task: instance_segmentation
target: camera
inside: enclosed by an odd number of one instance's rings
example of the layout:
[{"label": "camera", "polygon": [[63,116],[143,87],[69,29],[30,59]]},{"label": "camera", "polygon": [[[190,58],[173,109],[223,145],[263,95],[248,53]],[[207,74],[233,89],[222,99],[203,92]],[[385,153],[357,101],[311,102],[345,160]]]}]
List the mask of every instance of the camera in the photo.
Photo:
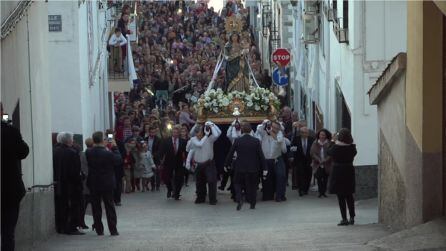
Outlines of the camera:
[{"label": "camera", "polygon": [[113,138],[113,134],[109,133],[107,136],[108,142],[112,142]]}]

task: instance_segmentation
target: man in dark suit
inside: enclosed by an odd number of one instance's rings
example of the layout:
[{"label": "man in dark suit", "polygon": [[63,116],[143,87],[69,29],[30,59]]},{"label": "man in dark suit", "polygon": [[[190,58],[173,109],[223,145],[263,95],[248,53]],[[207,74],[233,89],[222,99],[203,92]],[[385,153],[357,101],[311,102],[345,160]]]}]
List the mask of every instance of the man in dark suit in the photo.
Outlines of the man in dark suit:
[{"label": "man in dark suit", "polygon": [[[20,202],[26,193],[25,187],[22,178],[22,173],[20,164],[20,160],[25,159],[29,152],[29,147],[23,140],[21,135],[18,129],[2,121],[1,124],[1,192],[1,250],[5,250],[10,251],[15,249],[15,229],[18,219]],[[3,108],[1,113],[3,116]]]},{"label": "man in dark suit", "polygon": [[105,202],[104,203],[107,219],[108,227],[111,234],[113,236],[119,235],[116,225],[117,225],[117,218],[115,209],[113,192],[116,187],[115,166],[122,165],[122,158],[114,140],[111,141],[111,150],[109,150],[105,147],[104,140],[104,133],[100,131],[94,133],[92,137],[94,143],[94,147],[86,151],[86,156],[89,169],[89,173],[87,181],[87,185],[90,190],[92,202],[93,215],[94,223],[93,228],[99,236],[104,234],[104,228],[102,222],[102,212],[101,201]]},{"label": "man in dark suit", "polygon": [[186,146],[187,142],[183,139],[180,138],[181,125],[175,125],[172,129],[171,137],[166,138],[160,147],[160,151],[158,156],[163,164],[164,180],[168,190],[167,194],[167,198],[173,197],[175,200],[179,200],[181,195],[180,194],[181,189],[184,182],[185,170],[183,164],[187,156],[186,151]]},{"label": "man in dark suit", "polygon": [[309,136],[309,131],[307,127],[302,127],[300,130],[300,136],[296,136],[293,140],[291,150],[294,154],[293,155],[294,162],[293,163],[293,179],[296,179],[298,184],[299,194],[301,196],[308,194],[312,176],[311,158],[310,151],[312,145],[314,141],[314,138]]},{"label": "man in dark suit", "polygon": [[266,177],[267,173],[267,168],[264,155],[262,151],[260,140],[250,135],[251,130],[251,125],[247,122],[242,122],[241,126],[243,135],[235,140],[227,156],[225,163],[226,170],[229,167],[233,158],[234,152],[238,153],[234,165],[234,183],[236,196],[236,200],[238,203],[237,210],[241,209],[243,203],[242,192],[242,188],[244,188],[247,200],[250,204],[250,208],[254,210],[256,203],[256,194],[259,178],[258,176],[261,170],[263,170],[263,176]]},{"label": "man in dark suit", "polygon": [[81,165],[79,152],[73,147],[73,133],[62,132],[57,135],[57,143],[54,147],[53,154],[53,174],[55,186],[55,214],[56,232],[71,235],[82,235],[83,233],[76,228],[82,225],[81,219],[82,199],[82,188]]},{"label": "man in dark suit", "polygon": [[160,183],[160,173],[159,169],[160,163],[159,155],[161,140],[157,135],[157,128],[153,126],[152,125],[149,129],[149,136],[143,139],[147,142],[148,148],[152,155],[152,157],[156,166],[156,168],[154,172],[154,176],[152,178],[152,191],[156,189],[158,191],[159,191]]}]

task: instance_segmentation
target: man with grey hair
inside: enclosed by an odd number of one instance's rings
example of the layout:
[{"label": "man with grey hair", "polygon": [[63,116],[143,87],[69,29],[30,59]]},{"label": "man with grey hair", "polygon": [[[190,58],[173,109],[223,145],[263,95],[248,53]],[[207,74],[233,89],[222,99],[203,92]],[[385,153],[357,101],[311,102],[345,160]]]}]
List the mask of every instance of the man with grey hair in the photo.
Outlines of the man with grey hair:
[{"label": "man with grey hair", "polygon": [[84,234],[77,229],[81,224],[81,212],[82,190],[81,167],[80,159],[78,151],[73,146],[73,134],[68,132],[62,132],[57,135],[57,143],[54,148],[53,153],[53,171],[55,187],[55,220],[57,233],[75,235],[80,235]]},{"label": "man with grey hair", "polygon": [[312,176],[312,170],[311,163],[312,159],[310,154],[310,150],[315,138],[310,136],[309,128],[303,126],[300,130],[300,135],[293,138],[291,150],[293,153],[293,176],[292,174],[293,181],[293,185],[297,184],[299,191],[299,196],[307,195],[309,190],[310,185]]}]

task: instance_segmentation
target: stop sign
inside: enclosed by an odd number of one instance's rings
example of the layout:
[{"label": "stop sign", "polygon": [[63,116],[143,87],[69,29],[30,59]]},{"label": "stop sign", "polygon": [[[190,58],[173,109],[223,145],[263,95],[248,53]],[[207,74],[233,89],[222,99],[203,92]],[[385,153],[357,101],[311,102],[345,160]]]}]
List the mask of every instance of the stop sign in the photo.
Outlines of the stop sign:
[{"label": "stop sign", "polygon": [[291,56],[287,49],[281,48],[279,48],[275,50],[272,55],[272,61],[280,66],[284,67],[285,66],[289,64],[291,57]]}]

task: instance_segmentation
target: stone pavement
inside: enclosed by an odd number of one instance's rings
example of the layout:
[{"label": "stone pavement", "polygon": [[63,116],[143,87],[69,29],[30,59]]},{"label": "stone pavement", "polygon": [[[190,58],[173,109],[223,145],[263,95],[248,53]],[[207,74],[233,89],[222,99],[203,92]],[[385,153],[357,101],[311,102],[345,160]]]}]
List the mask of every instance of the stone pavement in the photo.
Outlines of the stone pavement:
[{"label": "stone pavement", "polygon": [[[246,203],[241,211],[235,211],[236,204],[231,201],[228,191],[218,193],[218,203],[215,207],[208,204],[194,205],[195,189],[192,185],[183,190],[182,201],[169,200],[165,198],[165,188],[160,192],[135,193],[123,196],[123,206],[117,208],[118,216],[118,229],[121,236],[111,237],[106,229],[104,236],[98,236],[89,229],[84,236],[77,236],[55,235],[47,241],[36,246],[34,250],[52,250],[56,251],[71,250],[227,250],[376,250],[376,247],[366,245],[369,241],[379,239],[390,234],[390,230],[384,226],[377,224],[377,214],[376,199],[357,202],[356,226],[338,227],[340,216],[335,196],[330,194],[328,198],[320,199],[313,193],[304,197],[299,197],[296,191],[287,191],[288,201],[279,203],[275,202],[258,202],[256,210],[250,210]],[[86,220],[90,226],[93,220],[89,215]],[[105,213],[103,216],[105,225]]]}]

